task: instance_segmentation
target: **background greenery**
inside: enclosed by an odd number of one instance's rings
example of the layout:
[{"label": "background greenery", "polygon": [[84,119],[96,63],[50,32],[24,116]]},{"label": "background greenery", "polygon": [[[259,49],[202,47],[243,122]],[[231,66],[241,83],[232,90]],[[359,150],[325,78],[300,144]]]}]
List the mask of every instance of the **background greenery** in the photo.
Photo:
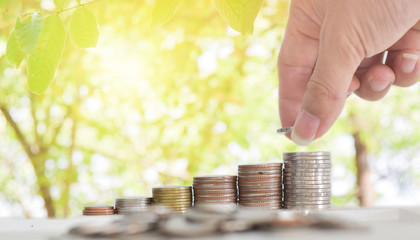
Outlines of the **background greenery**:
[{"label": "background greenery", "polygon": [[[28,0],[0,0],[0,216],[63,217],[80,214],[84,205],[95,203],[112,203],[116,197],[132,195],[150,195],[152,186],[166,184],[191,184],[193,176],[204,174],[236,174],[237,164],[246,163],[280,161],[283,151],[330,150],[333,155],[333,203],[338,206],[358,204],[358,191],[354,136],[358,135],[366,150],[371,172],[369,179],[375,184],[376,204],[414,204],[420,201],[420,148],[419,144],[420,128],[419,85],[406,89],[393,88],[385,99],[374,103],[363,101],[354,96],[350,98],[340,118],[328,134],[307,148],[298,148],[287,139],[274,134],[278,127],[276,59],[288,13],[288,0],[264,0],[252,29],[252,21],[237,25],[216,7],[222,1],[181,0],[172,20],[156,11],[154,0],[135,1],[123,0],[115,1],[97,0],[86,6],[96,17],[99,28],[99,39],[96,47],[92,48],[92,38],[76,40],[72,37],[70,20],[73,13],[79,9],[77,1]],[[26,54],[18,68],[6,60],[7,41],[16,24],[16,18],[32,12],[65,9],[74,7],[70,10],[41,16],[59,16],[67,33],[64,42],[63,54],[55,72],[55,78],[43,94],[33,94],[30,89],[37,91],[29,84],[31,55]],[[41,66],[34,66],[35,71],[51,71]]]}]

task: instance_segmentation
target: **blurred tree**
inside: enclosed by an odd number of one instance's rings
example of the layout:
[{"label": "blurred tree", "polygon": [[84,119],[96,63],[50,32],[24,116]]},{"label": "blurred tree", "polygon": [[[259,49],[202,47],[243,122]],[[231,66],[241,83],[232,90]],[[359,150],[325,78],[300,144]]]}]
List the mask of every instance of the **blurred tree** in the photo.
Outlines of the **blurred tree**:
[{"label": "blurred tree", "polygon": [[[299,148],[289,141],[273,134],[278,126],[276,57],[287,16],[288,1],[276,0],[263,1],[251,35],[243,35],[228,26],[226,22],[239,31],[252,32],[250,25],[244,28],[237,21],[244,18],[230,18],[228,11],[223,13],[209,1],[184,0],[168,11],[173,18],[169,22],[164,16],[155,22],[159,27],[150,27],[156,1],[118,1],[111,5],[106,1],[93,1],[84,7],[95,15],[98,28],[98,42],[94,41],[96,34],[86,39],[74,39],[81,34],[72,34],[72,15],[81,8],[76,1],[43,1],[3,0],[0,4],[0,102],[2,116],[0,120],[0,210],[11,215],[62,217],[78,214],[83,206],[90,203],[111,202],[116,196],[150,194],[150,187],[160,184],[191,184],[192,175],[236,173],[237,163],[280,161],[282,152],[302,150],[331,150],[334,156],[333,200],[336,205],[357,204],[357,190],[355,155],[355,132],[366,146],[366,158],[371,167],[374,179],[393,179],[402,186],[418,186],[418,174],[411,162],[419,152],[418,139],[420,133],[415,123],[420,121],[420,110],[416,103],[418,87],[407,91],[392,90],[390,96],[380,103],[367,103],[351,98],[339,121],[325,137],[307,148]],[[21,63],[15,64],[19,56],[14,53],[13,65],[6,60],[7,40],[16,24],[16,17],[41,10],[45,12],[58,11],[66,33],[62,56],[57,68],[44,70],[52,81],[42,85],[46,92],[40,95],[33,94],[27,81],[30,55],[26,54]],[[407,167],[396,168],[393,162],[397,162]],[[352,116],[358,116],[359,122],[355,123]],[[377,167],[384,161],[386,168]],[[44,49],[37,45],[35,52]],[[83,48],[97,44],[96,48]],[[403,157],[397,154],[406,152]]]}]

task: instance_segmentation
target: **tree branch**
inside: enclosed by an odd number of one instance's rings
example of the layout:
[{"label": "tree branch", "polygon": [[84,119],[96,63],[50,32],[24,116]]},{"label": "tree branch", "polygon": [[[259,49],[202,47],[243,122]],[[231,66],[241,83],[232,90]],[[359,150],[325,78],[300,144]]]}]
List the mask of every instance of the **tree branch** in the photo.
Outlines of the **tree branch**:
[{"label": "tree branch", "polygon": [[30,97],[31,105],[30,104],[31,109],[31,113],[33,120],[33,129],[35,137],[35,141],[39,147],[40,146],[42,145],[42,140],[40,135],[39,134],[38,129],[37,131],[38,122],[35,111],[35,95],[32,93],[30,93]]},{"label": "tree branch", "polygon": [[40,14],[48,15],[49,14],[57,14],[74,9],[82,7],[86,5],[88,5],[99,1],[101,0],[95,0],[91,1],[74,6],[69,8],[63,9],[54,10],[50,11],[46,11],[32,12],[22,13],[21,16],[25,16],[35,14],[35,13]]},{"label": "tree branch", "polygon": [[0,104],[0,109],[7,121],[10,125],[14,131],[20,143],[28,157],[32,158],[34,154],[33,153],[31,150],[30,144],[27,141],[16,122],[13,120],[8,110],[5,106],[1,105]]}]

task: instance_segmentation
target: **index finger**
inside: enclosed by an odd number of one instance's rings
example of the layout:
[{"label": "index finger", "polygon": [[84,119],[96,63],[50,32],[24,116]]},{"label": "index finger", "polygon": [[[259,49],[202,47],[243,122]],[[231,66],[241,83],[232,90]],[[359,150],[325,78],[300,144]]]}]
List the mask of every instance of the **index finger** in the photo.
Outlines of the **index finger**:
[{"label": "index finger", "polygon": [[[319,45],[318,39],[304,34],[298,29],[299,26],[296,21],[296,18],[291,17],[287,25],[279,55],[278,60],[279,92],[279,112],[282,126],[293,126],[300,111],[302,106],[306,86],[312,74],[317,57]],[[293,7],[290,14],[292,16],[298,14],[293,12]]]}]

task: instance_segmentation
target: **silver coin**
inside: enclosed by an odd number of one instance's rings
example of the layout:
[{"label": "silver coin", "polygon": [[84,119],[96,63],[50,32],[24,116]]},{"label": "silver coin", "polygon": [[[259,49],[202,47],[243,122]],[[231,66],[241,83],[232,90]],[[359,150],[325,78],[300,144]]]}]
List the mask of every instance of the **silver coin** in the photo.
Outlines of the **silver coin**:
[{"label": "silver coin", "polygon": [[311,152],[285,152],[284,151],[283,156],[291,156],[302,155],[307,156],[312,155],[310,156],[315,155],[329,155],[332,153],[325,151],[313,151]]},{"label": "silver coin", "polygon": [[299,188],[297,189],[303,188],[312,189],[316,188],[320,189],[327,188],[331,188],[331,184],[284,184],[284,189],[286,190],[292,188]]},{"label": "silver coin", "polygon": [[332,166],[331,162],[324,163],[320,162],[316,163],[309,163],[301,161],[297,161],[299,162],[285,162],[284,164],[284,168],[288,168],[297,166],[300,167],[304,168],[305,167],[313,168],[315,167],[319,168],[330,167]]},{"label": "silver coin", "polygon": [[330,170],[332,166],[332,164],[285,164],[285,166],[284,170],[296,170],[294,169],[301,170],[306,170],[306,169],[310,170],[317,169],[326,170]]},{"label": "silver coin", "polygon": [[298,176],[285,176],[287,175],[283,176],[283,181],[320,181],[331,180],[331,176],[327,176],[323,175],[319,176],[306,177]]},{"label": "silver coin", "polygon": [[310,184],[312,185],[327,184],[331,184],[331,182],[330,180],[326,180],[320,181],[322,180],[311,181],[305,180],[307,181],[289,180],[291,181],[285,180],[284,179],[283,184],[296,185],[306,185]]},{"label": "silver coin", "polygon": [[277,129],[277,133],[282,135],[286,135],[285,134],[292,131],[293,130],[293,126],[289,126],[291,127],[284,127]]},{"label": "silver coin", "polygon": [[315,205],[330,205],[331,203],[332,202],[328,200],[326,201],[303,201],[299,202],[295,201],[284,201],[284,205],[293,206],[298,206]]},{"label": "silver coin", "polygon": [[291,193],[286,193],[283,195],[284,201],[299,201],[299,199],[306,199],[303,201],[309,200],[307,201],[318,200],[325,200],[323,201],[331,200],[331,195],[323,196],[299,196],[291,195]]},{"label": "silver coin", "polygon": [[305,173],[322,172],[327,173],[331,172],[331,169],[329,168],[315,168],[311,169],[295,168],[291,169],[289,168],[285,168],[284,171],[284,173]]},{"label": "silver coin", "polygon": [[304,173],[297,172],[287,173],[285,172],[283,176],[283,178],[286,177],[294,178],[297,177],[317,177],[330,178],[331,176],[330,172],[302,172]]},{"label": "silver coin", "polygon": [[291,205],[302,205],[309,204],[307,205],[314,204],[329,204],[331,203],[331,199],[327,198],[311,199],[305,199],[301,198],[299,199],[295,199],[285,198],[284,201],[284,203]]},{"label": "silver coin", "polygon": [[332,159],[331,155],[288,155],[283,155],[283,159],[284,161],[297,160],[312,160],[316,161],[317,160],[332,160]]},{"label": "silver coin", "polygon": [[303,193],[285,193],[284,196],[291,197],[331,197],[331,192],[320,192],[314,193],[307,192]]},{"label": "silver coin", "polygon": [[304,210],[309,210],[313,209],[311,210],[318,209],[328,209],[332,207],[331,203],[330,205],[315,205],[299,206],[295,206],[283,205],[283,208],[287,209]]},{"label": "silver coin", "polygon": [[326,161],[330,161],[332,160],[331,156],[323,155],[319,155],[321,156],[284,156],[283,159],[284,162],[291,161]]},{"label": "silver coin", "polygon": [[331,189],[329,188],[309,188],[305,189],[297,188],[284,188],[283,192],[284,192],[285,195],[289,193],[322,193],[326,193],[326,192],[330,193],[331,191]]}]

